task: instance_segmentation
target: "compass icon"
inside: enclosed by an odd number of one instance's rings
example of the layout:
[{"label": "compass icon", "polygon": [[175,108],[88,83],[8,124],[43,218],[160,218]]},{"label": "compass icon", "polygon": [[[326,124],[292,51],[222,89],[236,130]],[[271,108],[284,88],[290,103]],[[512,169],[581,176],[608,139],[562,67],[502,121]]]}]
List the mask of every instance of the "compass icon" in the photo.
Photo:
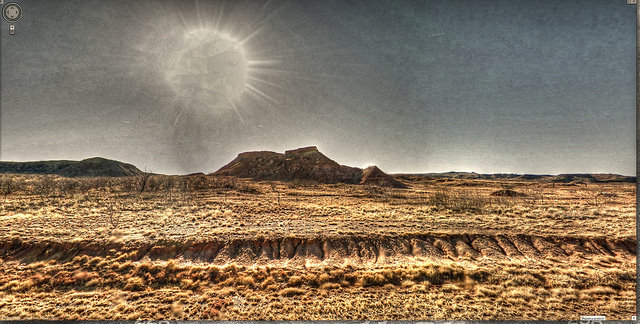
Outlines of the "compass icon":
[{"label": "compass icon", "polygon": [[10,2],[6,4],[5,4],[3,8],[2,9],[2,16],[6,21],[10,23],[14,23],[18,21],[22,18],[22,9],[20,5],[18,3],[14,2]]}]

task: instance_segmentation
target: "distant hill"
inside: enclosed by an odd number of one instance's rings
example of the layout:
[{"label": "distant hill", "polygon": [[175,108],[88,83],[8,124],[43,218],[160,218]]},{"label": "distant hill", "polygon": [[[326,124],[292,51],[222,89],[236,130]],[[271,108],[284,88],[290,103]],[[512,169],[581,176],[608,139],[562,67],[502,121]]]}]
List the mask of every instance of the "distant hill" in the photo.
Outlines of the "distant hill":
[{"label": "distant hill", "polygon": [[376,166],[370,166],[362,171],[362,175],[360,183],[364,185],[371,184],[389,187],[402,188],[406,188],[406,186],[401,182],[397,180],[392,176],[385,173]]},{"label": "distant hill", "polygon": [[311,181],[319,183],[335,183],[368,184],[396,187],[404,187],[405,185],[386,174],[376,167],[370,167],[365,170],[358,168],[341,165],[321,153],[315,146],[286,151],[285,154],[268,151],[261,151],[240,153],[235,159],[212,174],[219,175],[268,180],[290,181],[295,180]]},{"label": "distant hill", "polygon": [[592,183],[619,182],[636,183],[636,177],[613,174],[570,174],[548,175],[526,174],[480,174],[472,172],[447,172],[443,173],[408,174],[393,174],[400,179],[407,179],[416,177],[432,179],[442,178],[453,179],[466,179],[471,180],[475,179],[486,180],[534,180],[546,182],[565,183]]},{"label": "distant hill", "polygon": [[60,160],[39,161],[25,162],[0,162],[0,173],[27,174],[54,174],[66,177],[97,177],[101,176],[108,177],[113,177],[134,176],[143,174],[143,172],[133,165],[113,160],[106,159],[98,157],[86,159],[80,161]]}]

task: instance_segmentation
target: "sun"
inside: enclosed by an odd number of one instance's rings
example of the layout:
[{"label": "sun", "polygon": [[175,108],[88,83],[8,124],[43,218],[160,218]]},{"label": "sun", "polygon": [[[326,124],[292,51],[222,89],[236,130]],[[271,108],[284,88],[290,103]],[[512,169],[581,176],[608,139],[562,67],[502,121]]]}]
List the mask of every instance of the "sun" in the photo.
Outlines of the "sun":
[{"label": "sun", "polygon": [[233,101],[237,99],[246,91],[249,74],[249,61],[245,52],[239,42],[228,35],[211,29],[203,28],[187,31],[184,36],[179,50],[177,50],[166,71],[166,80],[173,90],[177,97],[190,106],[195,107],[204,107],[208,109],[220,109],[226,107],[233,107]]},{"label": "sun", "polygon": [[190,4],[177,7],[154,6],[156,15],[164,16],[147,25],[150,29],[146,40],[135,44],[134,50],[152,55],[169,93],[173,98],[169,106],[176,111],[173,124],[177,125],[183,115],[188,114],[197,118],[216,118],[232,110],[244,125],[247,117],[254,119],[258,111],[276,110],[280,107],[282,94],[285,88],[281,83],[294,78],[309,81],[308,77],[290,69],[285,63],[291,54],[301,49],[296,47],[281,48],[273,45],[278,36],[270,32],[270,23],[286,5],[272,2],[235,4],[220,2],[201,2],[197,0]]}]

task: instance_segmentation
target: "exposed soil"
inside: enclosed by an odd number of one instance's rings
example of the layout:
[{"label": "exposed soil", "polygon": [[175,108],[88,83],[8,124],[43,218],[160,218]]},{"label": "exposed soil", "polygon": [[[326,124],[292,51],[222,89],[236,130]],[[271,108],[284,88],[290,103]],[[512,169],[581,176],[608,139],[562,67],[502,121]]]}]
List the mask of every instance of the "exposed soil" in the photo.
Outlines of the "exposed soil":
[{"label": "exposed soil", "polygon": [[278,261],[294,261],[300,265],[307,262],[344,263],[347,259],[352,263],[378,263],[409,262],[416,257],[434,259],[444,258],[453,260],[460,258],[475,260],[483,258],[506,259],[529,258],[527,259],[602,256],[610,256],[624,258],[634,258],[635,252],[635,239],[612,239],[604,237],[546,237],[525,235],[431,234],[421,236],[379,237],[319,238],[315,239],[290,237],[274,239],[237,239],[229,241],[178,241],[160,240],[152,243],[132,242],[128,243],[83,241],[67,242],[44,241],[28,243],[20,240],[10,241],[0,245],[0,257],[6,260],[40,261],[47,260],[67,261],[77,256],[106,256],[117,252],[131,254],[131,261],[177,259],[197,261],[221,265],[232,262],[242,264],[274,264]]}]

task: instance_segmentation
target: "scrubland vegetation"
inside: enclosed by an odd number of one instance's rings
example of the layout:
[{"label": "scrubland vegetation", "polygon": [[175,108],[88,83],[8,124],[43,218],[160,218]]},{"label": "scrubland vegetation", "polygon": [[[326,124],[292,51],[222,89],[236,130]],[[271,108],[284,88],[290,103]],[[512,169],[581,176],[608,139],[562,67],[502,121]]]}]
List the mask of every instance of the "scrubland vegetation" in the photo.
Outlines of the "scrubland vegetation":
[{"label": "scrubland vegetation", "polygon": [[630,183],[548,183],[536,181],[502,181],[417,178],[406,182],[410,189],[395,189],[370,186],[300,182],[259,182],[225,177],[145,175],[119,178],[65,178],[52,176],[2,175],[0,181],[0,312],[1,318],[110,319],[541,319],[573,320],[582,315],[607,315],[607,319],[629,319],[635,312],[635,185]]}]

